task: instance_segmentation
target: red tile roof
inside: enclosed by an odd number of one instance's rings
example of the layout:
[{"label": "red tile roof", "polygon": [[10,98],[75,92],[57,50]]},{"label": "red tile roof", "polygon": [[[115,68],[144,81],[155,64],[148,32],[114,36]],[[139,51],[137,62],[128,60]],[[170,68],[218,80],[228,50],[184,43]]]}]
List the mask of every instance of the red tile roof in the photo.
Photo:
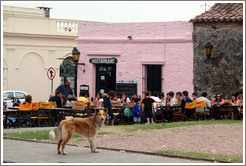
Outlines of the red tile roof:
[{"label": "red tile roof", "polygon": [[243,3],[215,3],[209,10],[204,13],[201,14],[190,20],[191,21],[195,23],[196,22],[226,22],[239,21],[243,21]]}]

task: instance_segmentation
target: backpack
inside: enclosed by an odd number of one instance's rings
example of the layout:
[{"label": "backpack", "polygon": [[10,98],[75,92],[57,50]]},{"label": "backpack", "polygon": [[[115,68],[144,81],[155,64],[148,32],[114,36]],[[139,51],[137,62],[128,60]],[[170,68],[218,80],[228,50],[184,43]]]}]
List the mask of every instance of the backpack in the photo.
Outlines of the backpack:
[{"label": "backpack", "polygon": [[124,116],[129,116],[127,117],[132,116],[133,116],[133,115],[132,111],[128,108],[126,107],[124,110]]}]

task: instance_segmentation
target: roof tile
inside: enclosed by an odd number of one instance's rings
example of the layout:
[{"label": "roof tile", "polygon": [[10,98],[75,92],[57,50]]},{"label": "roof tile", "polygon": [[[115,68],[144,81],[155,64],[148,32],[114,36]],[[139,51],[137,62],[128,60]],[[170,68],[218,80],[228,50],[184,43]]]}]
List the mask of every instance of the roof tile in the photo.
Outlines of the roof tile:
[{"label": "roof tile", "polygon": [[229,21],[227,22],[236,21],[242,21],[243,19],[243,3],[215,3],[209,10],[204,13],[201,14],[190,20],[190,21],[195,22],[218,22]]}]

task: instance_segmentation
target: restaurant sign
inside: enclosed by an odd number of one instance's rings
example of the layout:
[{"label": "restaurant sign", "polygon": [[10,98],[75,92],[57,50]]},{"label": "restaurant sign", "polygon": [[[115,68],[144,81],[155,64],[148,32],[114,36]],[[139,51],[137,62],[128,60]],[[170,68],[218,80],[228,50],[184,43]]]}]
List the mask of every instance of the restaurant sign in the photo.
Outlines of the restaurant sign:
[{"label": "restaurant sign", "polygon": [[117,63],[117,59],[115,58],[93,58],[89,60],[90,63],[97,64],[116,64]]},{"label": "restaurant sign", "polygon": [[76,69],[76,65],[72,58],[70,59],[71,58],[64,60],[62,64],[60,66],[60,77],[75,77],[76,73],[75,74]]}]

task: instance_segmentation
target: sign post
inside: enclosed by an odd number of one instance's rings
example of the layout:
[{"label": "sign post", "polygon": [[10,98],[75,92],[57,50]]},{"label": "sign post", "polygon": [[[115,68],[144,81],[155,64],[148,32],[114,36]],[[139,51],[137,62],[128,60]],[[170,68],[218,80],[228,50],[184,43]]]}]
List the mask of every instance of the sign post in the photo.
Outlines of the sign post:
[{"label": "sign post", "polygon": [[47,70],[47,75],[50,80],[51,80],[51,95],[53,92],[53,79],[55,78],[56,74],[55,69],[51,67]]}]

